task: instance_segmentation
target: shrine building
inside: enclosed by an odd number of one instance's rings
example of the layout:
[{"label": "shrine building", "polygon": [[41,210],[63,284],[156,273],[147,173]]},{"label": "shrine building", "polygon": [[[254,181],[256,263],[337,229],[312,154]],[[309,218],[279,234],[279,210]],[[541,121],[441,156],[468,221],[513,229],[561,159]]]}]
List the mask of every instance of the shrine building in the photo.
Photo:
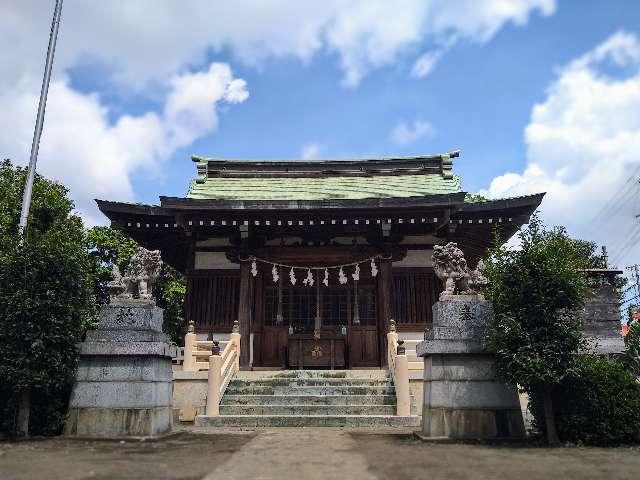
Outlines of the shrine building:
[{"label": "shrine building", "polygon": [[393,323],[401,338],[419,339],[431,323],[432,308],[441,288],[431,265],[432,246],[456,241],[472,268],[492,244],[497,233],[501,240],[509,239],[528,220],[543,198],[543,194],[486,201],[471,201],[452,165],[459,151],[444,154],[412,157],[317,161],[253,161],[192,157],[198,170],[184,198],[161,196],[159,206],[98,200],[99,209],[111,220],[111,224],[150,250],[160,249],[164,261],[186,275],[185,319],[192,321],[199,338],[228,336],[236,319],[240,327],[240,369],[309,368],[384,368],[386,363],[386,333]]}]

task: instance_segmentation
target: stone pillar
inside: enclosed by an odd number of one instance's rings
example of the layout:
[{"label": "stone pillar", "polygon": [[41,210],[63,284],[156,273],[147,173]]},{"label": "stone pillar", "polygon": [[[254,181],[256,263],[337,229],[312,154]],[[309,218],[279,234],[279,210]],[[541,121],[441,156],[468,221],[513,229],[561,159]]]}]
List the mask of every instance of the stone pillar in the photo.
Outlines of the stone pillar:
[{"label": "stone pillar", "polygon": [[246,260],[241,260],[240,265],[240,284],[239,301],[238,316],[240,339],[240,369],[250,369],[250,344],[251,322],[251,294],[250,261]]},{"label": "stone pillar", "polygon": [[433,326],[426,339],[417,345],[417,355],[424,358],[424,386],[422,428],[422,436],[431,438],[478,439],[523,437],[525,433],[521,410],[516,390],[507,386],[496,378],[494,356],[484,351],[481,342],[485,329],[493,314],[491,304],[479,295],[451,295],[433,305]]},{"label": "stone pillar", "polygon": [[163,312],[151,301],[127,299],[123,300],[112,300],[111,304],[102,307],[98,329],[87,332],[86,341],[80,344],[80,361],[75,383],[70,400],[68,417],[65,427],[65,434],[75,436],[152,436],[169,432],[172,427],[172,371],[171,360],[176,354],[176,348],[169,345],[167,336],[162,332]]},{"label": "stone pillar", "polygon": [[592,349],[598,354],[613,355],[623,353],[625,346],[621,331],[620,313],[618,296],[612,283],[613,279],[608,280],[599,280],[600,284],[595,286],[593,296],[586,300],[583,313],[583,326],[585,335]]}]

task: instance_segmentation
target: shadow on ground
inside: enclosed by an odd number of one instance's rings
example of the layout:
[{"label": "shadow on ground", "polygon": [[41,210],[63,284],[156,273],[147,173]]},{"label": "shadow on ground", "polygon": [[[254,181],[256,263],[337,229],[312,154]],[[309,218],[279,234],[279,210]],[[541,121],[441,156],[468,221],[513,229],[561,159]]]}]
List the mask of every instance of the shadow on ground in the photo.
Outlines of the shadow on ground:
[{"label": "shadow on ground", "polygon": [[424,443],[409,433],[354,432],[335,428],[264,429],[266,430],[185,432],[156,441],[88,441],[57,438],[36,441],[0,442],[0,480],[25,480],[29,479],[66,480],[94,479],[109,480],[132,479],[174,480],[199,479],[285,480],[291,478],[306,480],[377,480],[462,479],[485,480],[515,479],[520,480],[555,479],[637,479],[640,471],[640,447],[600,448],[561,447],[549,448],[526,444],[504,445]]},{"label": "shadow on ground", "polygon": [[468,443],[426,443],[409,434],[386,435],[351,433],[359,452],[366,456],[370,473],[381,479],[410,480],[425,478],[432,480],[444,479],[451,480],[471,479],[475,480],[520,479],[532,480],[557,478],[565,480],[576,479],[637,479],[640,471],[640,446],[610,448],[564,447],[551,448],[531,443],[472,444]]},{"label": "shadow on ground", "polygon": [[63,480],[97,479],[102,480],[137,479],[172,480],[201,479],[253,438],[254,433],[200,435],[189,433],[181,433],[156,441],[88,441],[67,439],[62,437],[37,441],[0,442],[0,479],[5,480],[30,480],[34,479]]}]

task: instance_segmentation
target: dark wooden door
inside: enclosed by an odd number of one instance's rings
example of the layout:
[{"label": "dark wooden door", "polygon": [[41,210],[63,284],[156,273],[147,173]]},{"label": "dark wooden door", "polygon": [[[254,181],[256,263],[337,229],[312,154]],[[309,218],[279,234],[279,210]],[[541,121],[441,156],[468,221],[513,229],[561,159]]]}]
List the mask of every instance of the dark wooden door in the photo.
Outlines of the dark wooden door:
[{"label": "dark wooden door", "polygon": [[380,366],[380,356],[379,335],[377,323],[377,315],[376,294],[375,287],[371,286],[358,286],[357,289],[352,289],[350,293],[352,300],[350,303],[350,310],[349,345],[348,345],[350,364],[351,367],[375,367]]},{"label": "dark wooden door", "polygon": [[351,367],[376,367],[380,365],[379,347],[377,326],[366,326],[360,325],[351,327],[349,337],[349,354]]},{"label": "dark wooden door", "polygon": [[287,326],[264,326],[261,335],[261,360],[260,364],[263,366],[276,367],[284,367],[286,364],[286,352],[288,335]]},{"label": "dark wooden door", "polygon": [[[290,326],[292,335],[313,335],[316,316],[319,315],[321,327],[321,339],[338,337],[343,339],[340,347],[344,353],[345,339],[349,367],[380,367],[380,340],[377,324],[376,289],[372,281],[362,285],[333,285],[323,288],[283,284],[279,286],[268,285],[261,292],[261,299],[257,322],[260,328],[255,331],[257,335],[257,349],[260,353],[256,364],[267,367],[285,366],[286,362]],[[344,368],[344,362],[333,362],[334,368]],[[346,328],[346,339],[343,334]]]}]

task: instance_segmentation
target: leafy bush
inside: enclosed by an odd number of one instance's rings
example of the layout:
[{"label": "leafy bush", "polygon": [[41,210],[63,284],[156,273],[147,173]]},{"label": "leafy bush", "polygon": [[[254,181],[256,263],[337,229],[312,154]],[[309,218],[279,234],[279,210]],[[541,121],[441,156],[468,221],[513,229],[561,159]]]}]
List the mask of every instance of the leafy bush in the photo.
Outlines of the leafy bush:
[{"label": "leafy bush", "polygon": [[127,237],[121,232],[112,228],[103,226],[97,226],[86,230],[86,244],[91,260],[91,267],[94,285],[94,292],[98,304],[108,304],[109,296],[107,288],[107,283],[112,279],[112,266],[116,264],[122,273],[139,246],[137,242]]},{"label": "leafy bush", "polygon": [[[26,171],[6,160],[0,164],[0,382],[2,389],[3,418],[0,422],[11,430],[15,424],[16,399],[20,396],[25,411],[29,411],[29,401],[38,406],[38,399],[46,399],[52,405],[59,393],[74,380],[78,357],[75,345],[79,340],[95,310],[89,259],[85,246],[82,220],[73,211],[74,206],[65,187],[36,175],[33,191],[33,198],[27,228],[21,240],[17,228]],[[45,424],[50,415],[41,414],[36,410],[32,412],[36,427],[40,417]],[[57,429],[43,424],[41,431],[52,431]]]},{"label": "leafy bush", "polygon": [[640,322],[635,321],[629,325],[629,330],[625,338],[625,349],[623,353],[620,357],[620,361],[625,368],[631,373],[640,379]]},{"label": "leafy bush", "polygon": [[162,270],[154,289],[153,294],[158,306],[164,309],[163,316],[163,332],[167,334],[172,342],[179,345],[181,342],[182,329],[184,325],[184,311],[183,307],[186,290],[185,276],[167,264],[163,263]]},{"label": "leafy bush", "polygon": [[[63,427],[69,398],[76,371],[78,355],[75,345],[86,331],[97,319],[98,306],[108,301],[106,284],[111,277],[111,266],[115,263],[123,270],[139,245],[110,227],[95,227],[85,232],[82,221],[73,211],[74,207],[64,186],[36,175],[27,229],[23,241],[17,233],[26,169],[14,166],[6,159],[0,165],[0,432],[15,433],[17,425],[19,398],[23,399],[26,412],[30,409],[29,433],[45,435],[58,434]],[[182,306],[186,288],[184,276],[165,264],[154,295],[159,306],[165,309],[163,329],[177,342],[183,323]]]},{"label": "leafy bush", "polygon": [[[592,445],[610,445],[640,441],[640,384],[636,379],[620,362],[595,355],[581,355],[575,367],[556,387],[553,392],[554,415],[559,437],[562,441]],[[533,426],[541,435],[546,433],[541,394],[532,394],[529,407],[534,417]]]},{"label": "leafy bush", "polygon": [[577,353],[584,344],[581,322],[575,312],[583,305],[587,292],[587,284],[584,276],[578,270],[586,266],[587,260],[580,243],[569,237],[563,228],[547,230],[535,214],[527,227],[523,228],[519,234],[521,245],[519,249],[515,250],[500,246],[492,250],[486,265],[486,273],[490,283],[485,292],[493,304],[495,314],[493,322],[488,326],[484,340],[485,348],[496,355],[497,374],[508,384],[520,386],[529,393],[536,391],[543,393],[545,408],[543,412],[547,422],[545,430],[549,444],[559,443],[553,423],[552,392],[561,379],[572,369]]}]

